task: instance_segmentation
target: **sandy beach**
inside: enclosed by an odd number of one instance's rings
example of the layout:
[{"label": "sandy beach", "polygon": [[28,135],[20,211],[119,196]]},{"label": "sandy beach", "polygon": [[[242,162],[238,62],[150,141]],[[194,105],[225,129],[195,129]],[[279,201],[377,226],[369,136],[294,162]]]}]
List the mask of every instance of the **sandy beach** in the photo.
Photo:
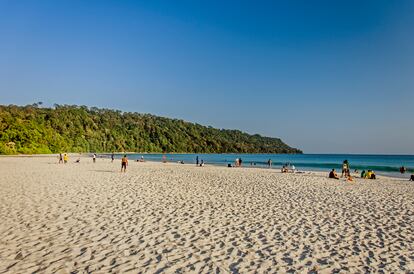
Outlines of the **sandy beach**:
[{"label": "sandy beach", "polygon": [[67,165],[57,164],[56,157],[0,157],[0,273],[184,273],[414,273],[414,183],[395,179],[382,177],[376,181],[356,179],[354,183],[329,179],[322,173],[281,174],[279,170],[216,167],[212,166],[200,167],[189,165],[130,162],[126,173],[120,173],[120,160],[98,159],[94,165],[91,158],[82,158],[79,164],[74,163],[74,156]]}]

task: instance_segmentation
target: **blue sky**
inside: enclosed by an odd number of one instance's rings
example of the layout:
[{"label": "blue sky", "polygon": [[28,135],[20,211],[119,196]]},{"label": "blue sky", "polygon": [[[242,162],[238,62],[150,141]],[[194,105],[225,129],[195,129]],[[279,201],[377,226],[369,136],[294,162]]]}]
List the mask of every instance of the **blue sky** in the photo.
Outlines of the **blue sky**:
[{"label": "blue sky", "polygon": [[279,137],[289,144],[310,153],[369,153],[414,154],[413,100],[414,96],[414,1],[351,1],[136,1],[70,0],[64,1],[0,0],[0,103],[22,105],[42,101],[47,105],[60,104],[75,104],[120,109],[177,118],[221,128],[234,128],[263,135]]}]

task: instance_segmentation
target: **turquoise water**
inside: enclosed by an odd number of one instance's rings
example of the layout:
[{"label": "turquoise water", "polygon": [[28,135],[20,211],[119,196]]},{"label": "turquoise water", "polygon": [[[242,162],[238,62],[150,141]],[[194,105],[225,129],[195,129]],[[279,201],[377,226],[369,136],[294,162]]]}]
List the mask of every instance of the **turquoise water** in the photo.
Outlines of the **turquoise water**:
[{"label": "turquoise water", "polygon": [[[351,170],[358,169],[359,171],[364,170],[371,169],[380,174],[397,176],[401,176],[398,169],[404,165],[408,170],[404,176],[409,176],[410,172],[414,172],[414,155],[367,155],[345,154],[166,154],[167,160],[172,162],[183,161],[187,164],[195,163],[197,156],[207,164],[227,166],[228,163],[233,163],[237,157],[243,159],[243,166],[251,167],[266,167],[268,159],[271,159],[273,163],[273,168],[278,168],[287,163],[294,164],[297,169],[302,170],[318,170],[327,171],[334,168],[340,171],[343,160],[347,159],[349,161]],[[129,154],[128,157],[131,160],[136,160],[143,156],[145,160],[154,161],[161,161],[163,154]],[[122,155],[116,155],[116,158],[120,158]]]}]

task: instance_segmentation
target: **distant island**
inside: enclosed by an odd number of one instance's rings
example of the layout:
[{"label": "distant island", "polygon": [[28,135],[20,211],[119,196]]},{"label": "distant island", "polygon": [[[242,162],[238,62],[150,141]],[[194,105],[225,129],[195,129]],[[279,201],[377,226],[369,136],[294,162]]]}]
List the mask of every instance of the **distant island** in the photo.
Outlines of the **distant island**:
[{"label": "distant island", "polygon": [[258,134],[252,135],[236,130],[218,129],[176,119],[165,118],[152,115],[91,107],[71,105],[56,105],[52,108],[40,107],[41,102],[25,106],[7,105],[9,106],[0,105],[0,154],[44,154],[64,152],[120,152],[127,151],[131,152],[174,153],[283,153],[288,154],[303,153],[298,149],[290,147],[278,138],[264,137]]}]

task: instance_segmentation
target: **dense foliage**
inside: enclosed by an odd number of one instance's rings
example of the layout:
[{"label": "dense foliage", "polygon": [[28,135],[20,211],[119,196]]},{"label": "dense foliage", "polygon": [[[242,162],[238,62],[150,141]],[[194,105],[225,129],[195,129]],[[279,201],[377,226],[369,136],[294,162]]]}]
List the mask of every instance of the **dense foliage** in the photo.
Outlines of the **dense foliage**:
[{"label": "dense foliage", "polygon": [[231,130],[217,129],[175,119],[170,119],[146,114],[130,113],[106,109],[90,108],[82,106],[55,105],[55,108],[41,108],[38,103],[24,107],[12,105],[6,106],[0,106],[0,154],[78,152],[119,152],[123,151],[138,152],[187,152],[212,153],[301,153],[301,151],[290,147],[277,138],[263,137],[259,135],[250,135],[237,130]]}]

